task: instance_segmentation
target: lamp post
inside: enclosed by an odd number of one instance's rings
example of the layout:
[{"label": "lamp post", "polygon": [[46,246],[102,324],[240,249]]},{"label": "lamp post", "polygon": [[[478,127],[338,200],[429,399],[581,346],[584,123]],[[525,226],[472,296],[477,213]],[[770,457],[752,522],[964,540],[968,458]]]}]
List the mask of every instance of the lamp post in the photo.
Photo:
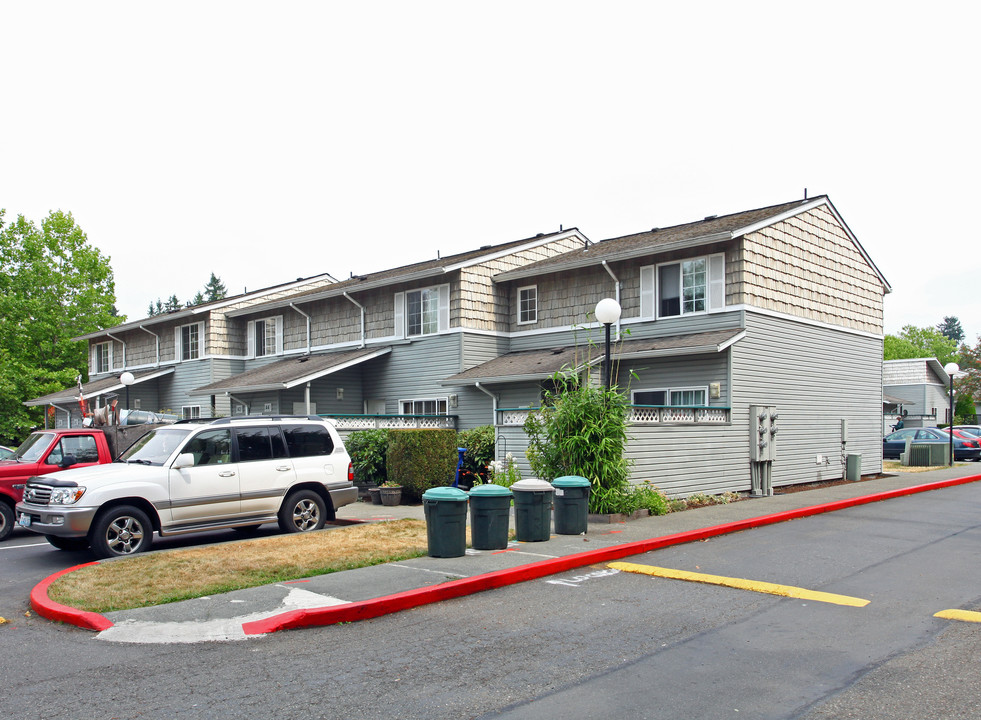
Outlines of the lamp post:
[{"label": "lamp post", "polygon": [[597,303],[595,310],[596,319],[605,326],[605,350],[604,383],[606,389],[610,391],[611,385],[611,325],[619,320],[621,313],[621,306],[617,301],[611,298],[604,298]]},{"label": "lamp post", "polygon": [[952,468],[954,462],[954,438],[953,434],[954,428],[954,391],[953,384],[955,374],[959,372],[959,365],[953,361],[944,366],[944,371],[949,375],[949,423],[948,427],[949,437],[949,463]]},{"label": "lamp post", "polygon": [[130,371],[125,371],[120,375],[119,380],[126,388],[126,407],[127,413],[129,412],[130,402],[130,386],[136,381],[134,376]]}]

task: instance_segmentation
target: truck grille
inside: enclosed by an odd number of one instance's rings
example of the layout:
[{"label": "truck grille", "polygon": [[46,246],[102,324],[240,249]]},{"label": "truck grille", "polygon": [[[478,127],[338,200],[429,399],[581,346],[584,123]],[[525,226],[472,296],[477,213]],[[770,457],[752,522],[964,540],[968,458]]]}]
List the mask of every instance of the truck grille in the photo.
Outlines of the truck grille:
[{"label": "truck grille", "polygon": [[49,503],[52,491],[51,486],[28,482],[24,494],[24,501],[32,504],[45,505]]}]

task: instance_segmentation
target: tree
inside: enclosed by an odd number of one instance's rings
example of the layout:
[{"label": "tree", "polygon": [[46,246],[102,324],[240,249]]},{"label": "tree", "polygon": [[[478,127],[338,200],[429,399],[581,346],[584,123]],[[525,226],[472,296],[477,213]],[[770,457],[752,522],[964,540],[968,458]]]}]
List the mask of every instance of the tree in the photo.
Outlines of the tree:
[{"label": "tree", "polygon": [[965,336],[960,322],[958,318],[954,316],[945,316],[942,323],[938,324],[937,329],[941,334],[956,343],[962,342]]},{"label": "tree", "polygon": [[0,210],[0,439],[10,443],[19,442],[30,429],[42,422],[41,408],[27,409],[22,402],[71,386],[79,374],[87,378],[87,345],[71,338],[124,322],[115,313],[115,286],[109,259],[88,243],[87,237],[69,212],[52,211],[39,226],[21,216],[7,226],[4,221],[5,211]]},{"label": "tree", "polygon": [[900,336],[886,335],[884,339],[884,360],[926,358],[936,358],[942,365],[956,359],[958,351],[957,342],[948,338],[935,329],[931,328],[918,328],[911,325],[903,326]]},{"label": "tree", "polygon": [[212,302],[224,299],[227,295],[227,289],[220,279],[212,272],[209,280],[205,287],[204,295],[208,302]]}]

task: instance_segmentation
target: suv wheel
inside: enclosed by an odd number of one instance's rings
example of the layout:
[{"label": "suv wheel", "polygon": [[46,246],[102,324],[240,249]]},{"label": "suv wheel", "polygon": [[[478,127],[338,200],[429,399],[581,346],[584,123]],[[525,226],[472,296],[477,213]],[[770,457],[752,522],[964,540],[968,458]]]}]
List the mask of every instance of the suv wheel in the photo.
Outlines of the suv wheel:
[{"label": "suv wheel", "polygon": [[6,502],[0,500],[0,540],[4,540],[12,533],[15,522],[14,511]]},{"label": "suv wheel", "polygon": [[298,490],[288,495],[279,512],[278,518],[281,531],[290,533],[305,532],[321,529],[324,525],[326,520],[326,506],[324,500],[315,492],[311,490]]},{"label": "suv wheel", "polygon": [[134,506],[118,506],[99,514],[90,532],[89,541],[93,555],[100,558],[106,558],[130,555],[148,550],[152,542],[153,527],[146,513]]}]

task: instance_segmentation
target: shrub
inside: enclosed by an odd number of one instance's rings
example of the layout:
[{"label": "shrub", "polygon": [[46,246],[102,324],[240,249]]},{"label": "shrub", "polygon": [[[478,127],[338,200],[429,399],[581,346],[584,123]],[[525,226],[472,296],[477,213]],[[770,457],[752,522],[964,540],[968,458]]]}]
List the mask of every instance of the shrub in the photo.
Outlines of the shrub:
[{"label": "shrub", "polygon": [[488,466],[493,460],[495,452],[495,430],[490,424],[459,432],[458,437],[458,447],[466,448],[463,458],[463,465],[461,469],[461,484],[473,486],[488,482]]},{"label": "shrub", "polygon": [[524,427],[529,439],[527,454],[533,473],[548,481],[568,474],[584,477],[591,481],[590,511],[597,513],[624,512],[636,499],[628,490],[629,462],[625,456],[628,428],[626,398],[615,389],[590,387],[555,377],[556,392],[546,392],[543,407],[529,416]]},{"label": "shrub", "polygon": [[383,429],[356,431],[350,434],[345,444],[352,461],[356,481],[364,483],[372,482],[379,484],[386,479],[386,462],[388,442],[388,431]]},{"label": "shrub", "polygon": [[403,487],[403,498],[412,501],[420,501],[423,493],[430,488],[453,484],[458,459],[457,446],[457,433],[452,430],[389,430],[388,435],[387,471],[388,479],[396,482]]}]

